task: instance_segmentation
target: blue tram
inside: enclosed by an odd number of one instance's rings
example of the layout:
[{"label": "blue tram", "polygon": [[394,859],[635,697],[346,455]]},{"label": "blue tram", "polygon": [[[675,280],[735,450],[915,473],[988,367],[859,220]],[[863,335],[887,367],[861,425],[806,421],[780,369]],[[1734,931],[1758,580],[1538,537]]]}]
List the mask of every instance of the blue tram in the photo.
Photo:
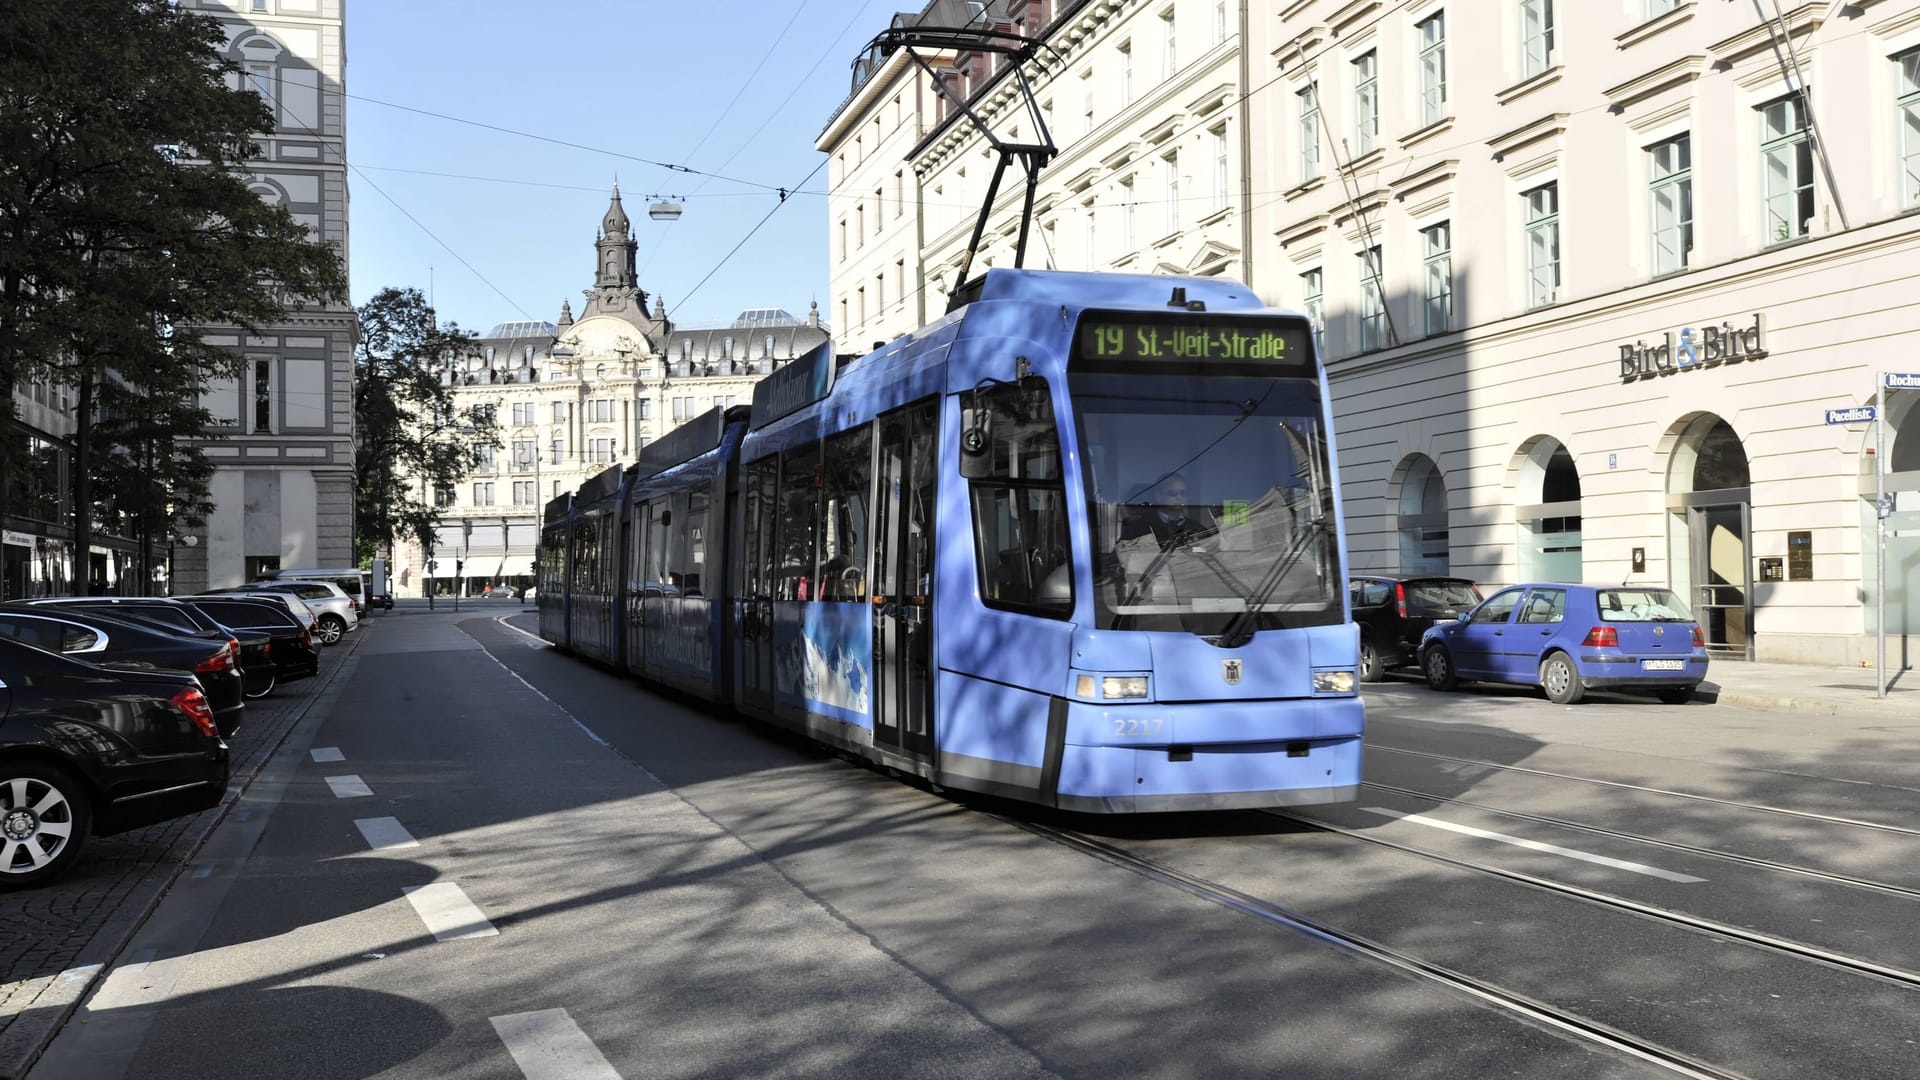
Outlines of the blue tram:
[{"label": "blue tram", "polygon": [[1305,318],[1262,308],[1246,287],[1224,280],[990,269],[947,316],[862,358],[836,359],[827,345],[764,378],[750,407],[713,411],[646,448],[632,469],[611,469],[547,508],[538,581],[541,635],[559,646],[943,785],[1090,812],[1174,811],[1350,800],[1360,780],[1363,708],[1355,687],[1359,640],[1346,612],[1345,547],[1326,383]]}]

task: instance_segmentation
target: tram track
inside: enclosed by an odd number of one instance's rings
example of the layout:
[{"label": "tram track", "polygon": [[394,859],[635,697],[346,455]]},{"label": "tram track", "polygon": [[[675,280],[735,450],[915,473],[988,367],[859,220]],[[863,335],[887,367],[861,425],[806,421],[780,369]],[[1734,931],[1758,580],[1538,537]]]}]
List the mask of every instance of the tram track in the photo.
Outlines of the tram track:
[{"label": "tram track", "polygon": [[1368,742],[1367,752],[1384,752],[1488,769],[1549,778],[1662,796],[1828,824],[1920,837],[1920,828],[1765,805],[1634,783],[1581,776],[1549,770],[1393,747]]},{"label": "tram track", "polygon": [[[1370,938],[1339,929],[1327,922],[1073,831],[1020,818],[1000,816],[1004,822],[1051,842],[1200,898],[1286,928],[1432,984],[1436,984],[1523,1021],[1680,1076],[1705,1080],[1748,1080],[1746,1074],[1728,1070],[1675,1049],[1549,1003],[1413,955]],[[1341,831],[1308,819],[1267,811],[1320,830]]]},{"label": "tram track", "polygon": [[1570,820],[1499,807],[1484,803],[1384,783],[1363,782],[1361,787],[1441,804],[1464,807],[1523,821],[1729,862],[1764,870],[1805,877],[1825,883],[1920,901],[1920,889],[1898,885],[1772,860],[1625,832]]}]

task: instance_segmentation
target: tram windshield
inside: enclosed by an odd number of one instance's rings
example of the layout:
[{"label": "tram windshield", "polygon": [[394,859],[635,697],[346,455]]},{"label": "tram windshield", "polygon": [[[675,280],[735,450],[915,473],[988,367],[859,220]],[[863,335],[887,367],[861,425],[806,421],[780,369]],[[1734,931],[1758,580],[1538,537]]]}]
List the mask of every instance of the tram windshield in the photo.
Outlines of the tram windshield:
[{"label": "tram windshield", "polygon": [[1255,631],[1340,623],[1343,617],[1331,480],[1317,379],[1301,377],[1086,372],[1070,375],[1092,535],[1096,618],[1101,629],[1168,630],[1238,638]]}]

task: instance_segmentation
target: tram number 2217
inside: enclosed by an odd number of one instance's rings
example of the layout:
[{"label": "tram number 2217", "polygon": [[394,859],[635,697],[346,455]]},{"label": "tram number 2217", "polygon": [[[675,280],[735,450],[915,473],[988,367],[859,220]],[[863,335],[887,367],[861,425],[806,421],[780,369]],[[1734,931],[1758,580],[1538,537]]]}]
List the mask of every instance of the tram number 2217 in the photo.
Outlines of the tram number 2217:
[{"label": "tram number 2217", "polygon": [[1148,737],[1161,735],[1165,722],[1163,717],[1127,718],[1111,718],[1115,728],[1115,735],[1121,737]]}]

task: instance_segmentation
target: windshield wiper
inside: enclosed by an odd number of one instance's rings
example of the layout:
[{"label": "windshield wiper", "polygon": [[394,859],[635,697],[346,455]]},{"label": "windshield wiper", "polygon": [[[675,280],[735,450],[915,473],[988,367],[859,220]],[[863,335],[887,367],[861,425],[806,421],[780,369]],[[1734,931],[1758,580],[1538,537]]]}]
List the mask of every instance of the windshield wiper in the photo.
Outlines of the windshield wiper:
[{"label": "windshield wiper", "polygon": [[1218,636],[1217,643],[1224,648],[1238,648],[1251,638],[1251,634],[1247,632],[1263,606],[1284,581],[1311,544],[1327,531],[1325,515],[1315,515],[1301,530],[1288,550],[1272,567],[1253,592],[1245,597],[1246,606],[1229,620]]}]

